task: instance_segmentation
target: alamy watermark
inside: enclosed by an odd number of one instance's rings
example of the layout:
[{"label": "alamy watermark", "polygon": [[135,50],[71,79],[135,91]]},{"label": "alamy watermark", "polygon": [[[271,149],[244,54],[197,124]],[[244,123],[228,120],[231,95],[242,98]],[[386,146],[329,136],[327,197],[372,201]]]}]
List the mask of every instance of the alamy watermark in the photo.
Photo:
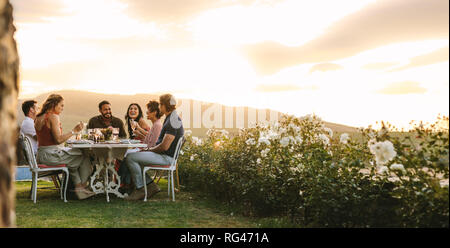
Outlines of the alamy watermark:
[{"label": "alamy watermark", "polygon": [[[256,109],[248,107],[235,107],[225,106],[216,103],[206,104],[199,101],[187,100],[180,100],[181,104],[180,103],[176,110],[177,114],[181,117],[184,128],[192,129],[201,128],[247,128],[254,127],[257,123],[266,124],[277,122],[280,117],[280,112],[266,109]],[[171,120],[174,125],[177,120]]]}]

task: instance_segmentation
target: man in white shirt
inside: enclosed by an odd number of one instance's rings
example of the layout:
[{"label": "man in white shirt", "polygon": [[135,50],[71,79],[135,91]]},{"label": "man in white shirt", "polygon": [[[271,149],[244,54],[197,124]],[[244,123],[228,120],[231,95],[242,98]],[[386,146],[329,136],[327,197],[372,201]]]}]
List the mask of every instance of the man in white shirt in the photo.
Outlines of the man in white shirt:
[{"label": "man in white shirt", "polygon": [[34,120],[35,120],[38,113],[39,108],[36,101],[32,100],[27,101],[23,102],[22,107],[23,112],[25,116],[25,118],[22,123],[20,131],[31,139],[34,154],[38,153],[37,152],[37,138],[36,131],[34,125]]}]

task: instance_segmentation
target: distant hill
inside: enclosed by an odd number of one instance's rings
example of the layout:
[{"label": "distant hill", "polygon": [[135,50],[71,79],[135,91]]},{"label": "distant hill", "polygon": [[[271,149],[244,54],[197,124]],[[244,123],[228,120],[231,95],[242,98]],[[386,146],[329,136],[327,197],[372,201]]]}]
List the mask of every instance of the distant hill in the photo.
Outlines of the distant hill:
[{"label": "distant hill", "polygon": [[[248,127],[257,122],[276,120],[281,117],[282,113],[267,109],[257,109],[245,107],[233,107],[225,106],[220,104],[204,102],[188,99],[178,99],[178,106],[177,110],[183,120],[183,124],[186,129],[192,130],[194,136],[204,137],[208,128],[213,127],[220,129],[224,129],[232,133],[237,133],[240,127]],[[113,116],[125,120],[124,116],[130,103],[138,103],[145,113],[147,104],[149,100],[158,100],[158,95],[146,94],[127,95],[111,94],[104,94],[81,91],[66,90],[64,91],[58,91],[42,94],[34,98],[38,103],[40,107],[50,93],[56,93],[62,95],[65,100],[65,105],[64,110],[61,116],[63,130],[67,131],[73,128],[77,122],[82,121],[86,122],[92,117],[100,114],[98,110],[98,103],[103,100],[107,100],[111,103]],[[356,128],[335,123],[325,122],[326,126],[339,133],[343,132],[352,133],[357,131]],[[18,120],[20,124],[24,117],[21,107],[22,102],[30,99],[19,99],[18,110]]]}]

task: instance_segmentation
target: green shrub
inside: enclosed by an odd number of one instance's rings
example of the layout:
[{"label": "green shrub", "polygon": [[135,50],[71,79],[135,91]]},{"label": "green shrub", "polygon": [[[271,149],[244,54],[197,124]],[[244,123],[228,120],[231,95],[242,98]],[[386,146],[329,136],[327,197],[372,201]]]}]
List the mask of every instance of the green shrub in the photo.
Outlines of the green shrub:
[{"label": "green shrub", "polygon": [[405,134],[397,135],[389,124],[383,124],[379,132],[369,128],[360,130],[361,140],[351,140],[347,134],[333,134],[332,130],[325,128],[322,121],[316,116],[309,115],[301,118],[286,116],[279,122],[269,125],[258,125],[253,128],[241,129],[238,135],[229,138],[227,132],[213,129],[209,130],[206,138],[201,140],[188,135],[186,144],[180,157],[180,176],[184,186],[193,190],[199,190],[225,202],[241,206],[242,213],[261,216],[280,215],[289,216],[293,222],[307,226],[318,227],[448,227],[449,219],[449,205],[448,186],[441,186],[441,180],[448,180],[448,136],[448,117],[439,118],[436,123],[426,128],[417,124],[414,129]]}]

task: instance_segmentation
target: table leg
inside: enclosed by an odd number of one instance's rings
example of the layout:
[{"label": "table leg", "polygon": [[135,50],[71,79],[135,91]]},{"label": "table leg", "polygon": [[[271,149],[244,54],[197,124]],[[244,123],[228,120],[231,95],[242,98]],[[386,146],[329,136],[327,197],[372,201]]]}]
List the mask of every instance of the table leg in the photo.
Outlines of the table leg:
[{"label": "table leg", "polygon": [[[94,193],[98,194],[106,192],[105,191],[105,186],[103,182],[101,180],[101,176],[100,174],[103,170],[105,168],[102,163],[99,162],[101,161],[97,161],[96,167],[96,171],[94,173],[91,177],[90,185]],[[97,181],[97,182],[94,181],[98,180]]]},{"label": "table leg", "polygon": [[109,198],[108,191],[109,187],[108,168],[108,164],[105,168],[105,179],[104,183],[105,187],[105,191],[107,200],[107,202],[109,202]]},{"label": "table leg", "polygon": [[[107,167],[107,171],[110,171],[111,173],[111,179],[107,181],[107,185],[106,188],[108,188],[108,192],[111,193],[115,194],[116,196],[120,198],[123,198],[128,195],[127,194],[123,194],[119,192],[119,188],[121,183],[121,179],[117,172],[116,173],[114,162],[110,162],[112,163],[108,163]],[[114,183],[114,178],[117,178],[117,184],[115,181]]]},{"label": "table leg", "polygon": [[[99,151],[96,155],[96,169],[95,173],[91,177],[91,187],[93,191],[97,194],[106,193],[107,202],[110,202],[109,195],[111,193],[115,194],[118,198],[123,198],[129,194],[123,194],[119,192],[120,182],[121,184],[121,179],[115,169],[113,157],[111,151],[108,151],[108,158],[102,155],[98,155],[103,153]],[[117,183],[113,180],[117,178]],[[102,174],[104,170],[104,176]]]}]

